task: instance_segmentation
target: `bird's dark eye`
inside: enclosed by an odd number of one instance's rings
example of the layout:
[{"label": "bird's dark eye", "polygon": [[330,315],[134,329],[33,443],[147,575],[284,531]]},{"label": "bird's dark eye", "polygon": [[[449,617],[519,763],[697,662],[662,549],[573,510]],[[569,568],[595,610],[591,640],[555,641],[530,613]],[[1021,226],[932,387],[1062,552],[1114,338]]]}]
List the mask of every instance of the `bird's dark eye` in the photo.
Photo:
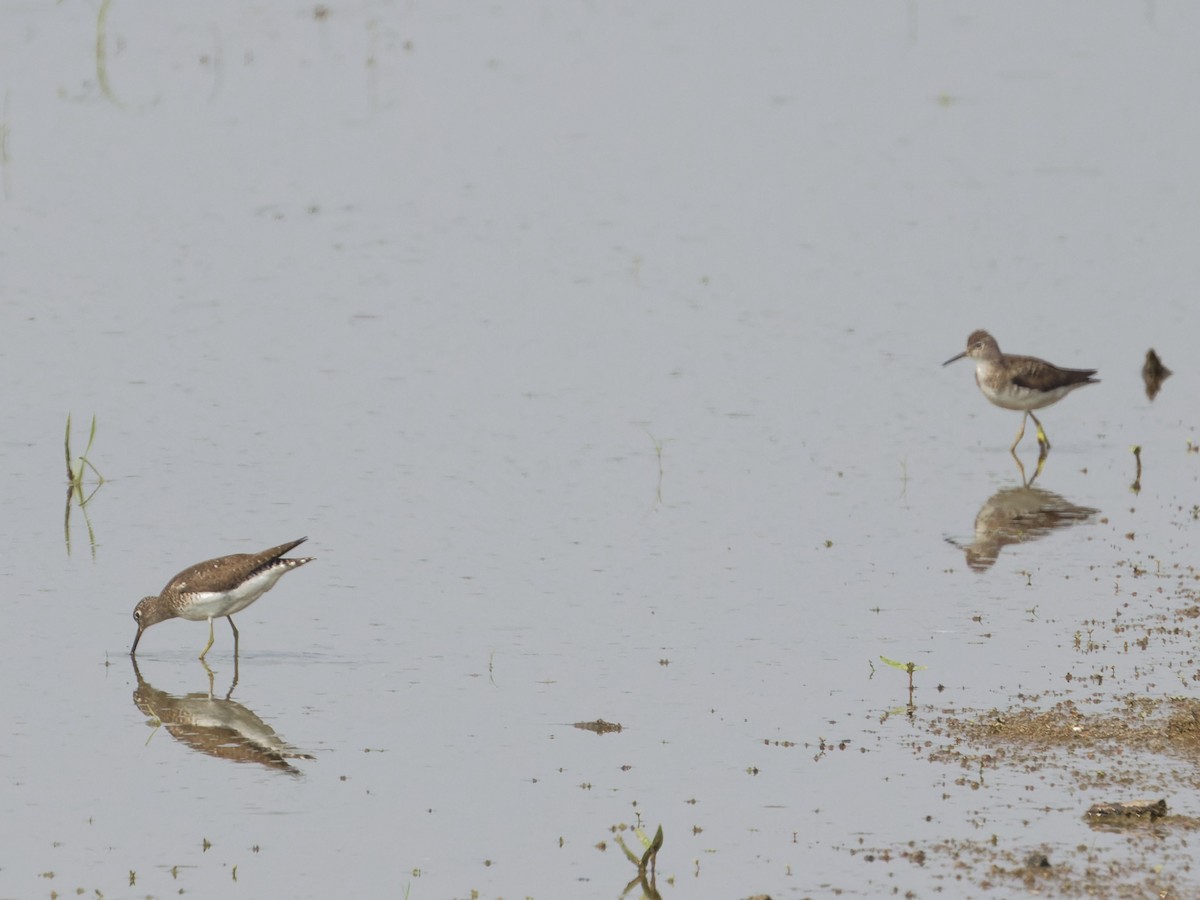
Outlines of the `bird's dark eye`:
[{"label": "bird's dark eye", "polygon": [[133,614],[135,621],[140,621],[142,614],[140,610],[135,610]]}]

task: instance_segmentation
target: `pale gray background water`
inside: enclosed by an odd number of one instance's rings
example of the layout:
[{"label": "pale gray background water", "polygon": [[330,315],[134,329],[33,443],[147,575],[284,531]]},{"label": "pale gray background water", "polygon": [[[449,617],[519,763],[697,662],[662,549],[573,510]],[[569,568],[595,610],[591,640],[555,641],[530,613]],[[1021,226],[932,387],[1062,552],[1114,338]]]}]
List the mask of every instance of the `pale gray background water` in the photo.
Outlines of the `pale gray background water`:
[{"label": "pale gray background water", "polygon": [[[172,4],[67,2],[0,7],[0,98],[5,132],[0,219],[5,527],[0,895],[351,896],[614,897],[633,875],[609,829],[637,819],[665,829],[658,888],[681,898],[933,890],[936,874],[905,863],[900,880],[847,850],[997,832],[1006,845],[1104,842],[1079,821],[1089,799],[1028,793],[999,775],[981,795],[906,749],[922,725],[884,713],[905,703],[905,676],[880,664],[879,655],[925,664],[917,702],[950,708],[1006,706],[1017,691],[1061,690],[1079,622],[1112,613],[1116,564],[1134,551],[1188,564],[1197,486],[1195,377],[1200,9],[1184,4],[395,4]],[[134,602],[197,560],[308,535],[316,558],[243,615],[238,700],[314,759],[299,778],[205,756],[145,724],[128,658]],[[1054,449],[1039,485],[1100,514],[970,571],[961,550],[986,499],[1018,479],[1007,450],[1019,421],[981,398],[965,361],[941,370],[975,327],[991,329],[1005,349],[1101,369],[1102,380],[1043,415]],[[203,625],[169,622],[145,634],[140,671],[157,690],[203,692]],[[96,554],[78,508],[64,548],[62,427],[71,410],[81,445],[92,413],[100,419],[92,459],[109,480],[88,506]],[[1177,373],[1151,406],[1137,374],[1151,345]],[[220,622],[211,662],[221,695],[232,677],[231,635]],[[598,738],[569,724],[602,716],[625,732]],[[1143,493],[1131,495],[1132,443],[1144,445]],[[97,79],[97,12],[104,20],[106,86]],[[817,760],[821,738],[849,744]],[[1200,815],[1186,795],[1172,809]],[[1150,694],[1185,690],[1165,679]]]}]

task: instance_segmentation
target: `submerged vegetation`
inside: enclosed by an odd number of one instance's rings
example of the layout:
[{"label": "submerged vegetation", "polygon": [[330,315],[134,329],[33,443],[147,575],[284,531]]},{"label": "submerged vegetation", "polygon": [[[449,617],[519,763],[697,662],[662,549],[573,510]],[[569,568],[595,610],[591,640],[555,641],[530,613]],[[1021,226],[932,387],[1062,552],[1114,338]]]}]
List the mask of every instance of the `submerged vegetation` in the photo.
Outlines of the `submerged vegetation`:
[{"label": "submerged vegetation", "polygon": [[881,655],[879,659],[887,665],[906,672],[908,676],[908,698],[906,707],[902,711],[907,715],[912,716],[916,709],[914,698],[915,686],[913,677],[915,672],[924,670],[928,667],[919,665],[913,662],[900,662]]}]

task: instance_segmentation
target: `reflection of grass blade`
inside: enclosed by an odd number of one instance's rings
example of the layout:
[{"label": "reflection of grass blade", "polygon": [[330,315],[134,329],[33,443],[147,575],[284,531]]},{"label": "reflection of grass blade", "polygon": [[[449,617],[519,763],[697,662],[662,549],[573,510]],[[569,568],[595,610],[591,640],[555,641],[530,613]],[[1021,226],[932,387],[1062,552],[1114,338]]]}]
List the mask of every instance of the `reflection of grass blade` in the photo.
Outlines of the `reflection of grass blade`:
[{"label": "reflection of grass blade", "polygon": [[81,506],[84,516],[89,538],[89,545],[91,549],[91,554],[94,561],[96,559],[97,545],[93,527],[85,506]]},{"label": "reflection of grass blade", "polygon": [[69,486],[67,496],[65,510],[64,522],[65,540],[68,557],[71,553],[70,516],[72,507],[72,498],[74,491],[73,486]]}]

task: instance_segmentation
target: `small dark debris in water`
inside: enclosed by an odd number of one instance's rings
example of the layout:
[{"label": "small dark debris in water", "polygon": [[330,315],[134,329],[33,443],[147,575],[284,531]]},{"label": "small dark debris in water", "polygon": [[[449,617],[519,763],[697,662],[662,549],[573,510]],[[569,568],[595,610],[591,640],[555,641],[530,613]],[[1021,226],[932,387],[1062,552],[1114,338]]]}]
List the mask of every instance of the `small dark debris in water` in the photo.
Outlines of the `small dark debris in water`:
[{"label": "small dark debris in water", "polygon": [[1124,802],[1098,803],[1094,804],[1087,810],[1086,817],[1093,819],[1136,818],[1147,818],[1151,820],[1165,816],[1167,812],[1167,805],[1164,799],[1156,800],[1140,800]]},{"label": "small dark debris in water", "polygon": [[1151,348],[1147,351],[1142,373],[1146,394],[1149,400],[1153,401],[1159,392],[1164,381],[1172,375],[1172,371],[1165,367],[1155,351]]},{"label": "small dark debris in water", "polygon": [[601,719],[590,722],[579,722],[573,723],[573,727],[583,730],[590,731],[598,735],[616,732],[619,733],[623,730],[623,726],[618,723],[611,723]]},{"label": "small dark debris in water", "polygon": [[1036,852],[1029,855],[1025,861],[1026,866],[1030,868],[1051,868],[1051,864],[1046,854]]}]

